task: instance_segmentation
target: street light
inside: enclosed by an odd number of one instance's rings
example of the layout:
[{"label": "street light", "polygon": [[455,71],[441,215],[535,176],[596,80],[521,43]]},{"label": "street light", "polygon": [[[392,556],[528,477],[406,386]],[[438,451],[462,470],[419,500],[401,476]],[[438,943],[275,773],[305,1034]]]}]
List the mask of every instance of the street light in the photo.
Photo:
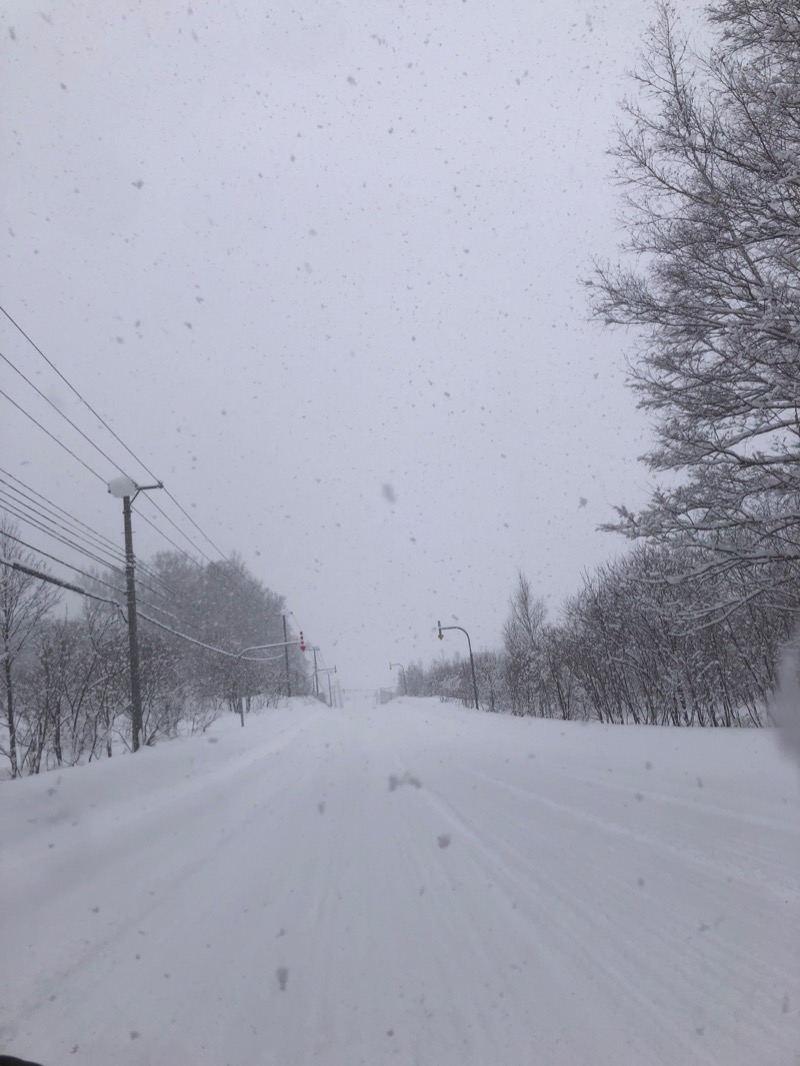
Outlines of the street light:
[{"label": "street light", "polygon": [[397,667],[402,671],[403,687],[404,695],[408,696],[405,669],[402,664],[398,663],[391,663],[390,661],[389,668],[391,669]]},{"label": "street light", "polygon": [[472,650],[470,637],[466,629],[460,626],[443,626],[438,620],[438,639],[444,640],[443,630],[459,630],[466,635],[468,643],[472,678],[475,704],[475,708],[479,709],[478,693],[473,655]]},{"label": "street light", "polygon": [[113,479],[107,483],[108,491],[113,497],[123,499],[124,535],[125,541],[129,650],[132,729],[132,752],[138,751],[142,740],[143,722],[139,666],[135,583],[135,559],[133,549],[131,514],[132,504],[139,492],[164,488],[163,483],[146,486],[140,486],[125,475]]}]

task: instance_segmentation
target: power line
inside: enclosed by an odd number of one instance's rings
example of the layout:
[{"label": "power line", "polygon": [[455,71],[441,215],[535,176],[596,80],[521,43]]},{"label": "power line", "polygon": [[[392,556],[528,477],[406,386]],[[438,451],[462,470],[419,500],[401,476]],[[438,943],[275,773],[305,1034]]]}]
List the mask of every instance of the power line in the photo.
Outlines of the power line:
[{"label": "power line", "polygon": [[48,430],[20,405],[0,388],[0,394],[64,450],[99,480],[105,484],[108,482],[103,477],[83,460],[57,437]]},{"label": "power line", "polygon": [[[77,585],[62,580],[13,560],[0,556],[0,564],[38,579],[76,593],[91,599],[108,604],[116,608],[124,620],[124,616],[120,606],[116,601],[91,593]],[[207,650],[244,662],[264,663],[281,660],[282,656],[271,657],[266,659],[241,656],[236,653],[212,646],[173,629],[141,612],[137,612],[138,616],[159,628],[190,643],[200,646]]]},{"label": "power line", "polygon": [[[53,502],[10,472],[0,468],[0,482],[19,495],[27,498],[33,505],[39,500],[43,501],[42,506],[46,511],[57,512],[66,518],[68,522],[85,530],[90,534],[90,539],[95,541],[98,550],[102,550],[124,563],[116,543]],[[137,569],[145,573],[154,581],[161,585],[167,594],[174,596],[174,592],[164,580],[142,560],[137,560]],[[30,496],[6,482],[2,474],[24,488]],[[165,592],[154,589],[142,581],[143,586],[155,593],[164,596]]]},{"label": "power line", "polygon": [[244,662],[264,663],[271,662],[276,662],[283,659],[282,655],[266,658],[259,658],[243,656],[211,645],[173,629],[155,619],[151,618],[139,610],[137,616],[163,630],[188,642],[218,654]]},{"label": "power line", "polygon": [[221,557],[224,561],[227,558],[225,554],[203,530],[187,511],[181,505],[168,489],[164,489],[166,494],[190,522]]},{"label": "power line", "polygon": [[[127,596],[126,591],[121,589],[100,577],[85,571],[78,567],[26,542],[7,531],[3,531],[2,536],[62,566],[66,569],[70,570],[117,593],[123,597]],[[181,622],[179,618],[155,604],[147,603],[148,608],[153,609],[177,622]]]},{"label": "power line", "polygon": [[0,311],[32,346],[64,383],[98,420],[125,450],[148,474],[155,481],[159,480],[125,443],[117,434],[106,421],[89,403],[62,373],[44,352],[2,305],[0,305]]},{"label": "power line", "polygon": [[177,550],[182,555],[193,564],[197,566],[201,565],[183,548],[182,548],[173,540],[139,509],[136,510],[137,515]]},{"label": "power line", "polygon": [[122,614],[120,606],[116,601],[90,593],[81,587],[46,574],[13,560],[0,556],[0,564],[20,572],[94,600],[108,604],[114,607]]},{"label": "power line", "polygon": [[116,547],[109,548],[95,538],[86,536],[81,529],[74,527],[73,521],[61,519],[56,514],[7,483],[4,479],[0,476],[0,497],[6,497],[13,505],[33,514],[38,519],[56,527],[62,532],[75,537],[95,551],[99,551],[112,556],[120,561],[123,557]]},{"label": "power line", "polygon": [[[179,528],[175,522],[166,513],[154,499],[148,497],[148,501],[177,531],[182,536],[188,541],[197,552],[205,558],[208,563],[213,562],[203,550],[199,548],[189,536]],[[138,513],[141,514],[140,510]]]},{"label": "power line", "polygon": [[[146,464],[138,457],[104,419],[58,369],[42,350],[8,312],[0,304],[0,310],[58,376],[136,462],[155,480],[159,480]],[[108,462],[125,476],[129,476],[116,462],[70,419],[7,357],[0,352],[0,357],[85,440]],[[6,393],[0,390],[0,394],[5,398],[48,436],[96,477],[106,485],[105,479]],[[192,547],[197,552],[210,564],[211,558],[174,521],[156,501],[150,500],[154,507]],[[61,537],[15,511],[11,511],[15,516],[74,548],[101,565],[107,565],[90,552],[80,549],[70,541]],[[226,556],[181,505],[169,490],[165,490],[168,496],[181,512],[225,561]],[[151,520],[138,511],[139,515],[174,548],[194,563],[194,559]],[[157,575],[150,573],[154,579],[159,580]],[[52,520],[44,518],[51,525]],[[106,551],[98,547],[98,551]]]},{"label": "power line", "polygon": [[266,658],[249,657],[212,646],[173,629],[139,611],[138,616],[163,630],[188,642],[221,655],[235,659],[241,662],[266,663],[279,661],[283,659],[282,655]]},{"label": "power line", "polygon": [[[87,548],[84,537],[82,542],[72,541],[71,537],[81,534],[62,526],[45,514],[22,501],[12,499],[10,504],[0,498],[0,508],[15,518],[75,550],[100,566],[122,574],[125,564],[124,556],[116,554],[117,550],[112,544],[112,551],[102,545],[96,546],[89,543]],[[141,561],[137,560],[137,569],[162,585],[166,592],[155,588],[139,575],[136,580],[144,588],[155,595],[165,597],[169,594],[174,594],[158,575]],[[0,497],[8,498],[8,494],[0,487]],[[110,560],[97,555],[96,551],[110,557]],[[50,527],[55,525],[61,532],[56,532]],[[71,567],[80,573],[79,567]],[[0,484],[6,484],[1,477]]]},{"label": "power line", "polygon": [[0,508],[20,520],[73,549],[100,565],[106,567],[110,566],[108,560],[102,558],[91,551],[47,527],[37,520],[28,516],[6,503],[0,503]]},{"label": "power line", "polygon": [[[0,482],[4,482],[9,488],[23,496],[27,493],[32,494],[27,498],[35,497],[43,502],[45,508],[62,515],[72,523],[86,530],[94,539],[107,545],[115,553],[119,550],[117,545],[113,541],[56,504],[11,473],[0,467]],[[25,493],[4,481],[4,478],[9,478],[24,489]]]},{"label": "power line", "polygon": [[[118,435],[106,421],[89,403],[62,373],[4,307],[0,304],[0,311],[32,346],[58,376],[123,448],[148,474],[155,482],[160,480]],[[224,554],[198,524],[179,503],[169,490],[165,490],[166,494],[190,522],[222,558],[227,558]],[[113,464],[116,468],[120,469],[117,465]]]},{"label": "power line", "polygon": [[[7,513],[78,552],[99,565],[122,575],[125,562],[120,558],[115,556],[112,563],[100,557],[81,545],[64,536],[50,529],[39,520],[21,512],[0,499],[0,508]],[[154,588],[139,575],[136,581],[144,588],[156,595],[164,596],[164,593]],[[153,603],[153,608],[172,617],[176,617]],[[138,563],[136,569],[142,569],[150,576],[149,570]],[[74,567],[70,564],[64,563],[62,564],[84,574],[78,567]],[[94,580],[102,580],[92,575],[88,575]],[[17,507],[25,505],[12,501]],[[49,526],[53,523],[48,519],[44,518]],[[7,495],[0,488],[0,496]],[[159,575],[152,575],[156,581]],[[62,532],[70,533],[62,527]],[[32,550],[39,551],[40,549],[33,548]],[[48,555],[43,550],[41,554]]]},{"label": "power line", "polygon": [[[86,548],[67,539],[40,524],[42,522],[56,526],[65,532],[78,537],[78,533],[68,530],[63,526],[58,527],[58,523],[38,510],[34,512],[39,518],[32,518],[13,509],[10,505],[0,502],[0,506],[21,520],[33,525],[42,532],[52,536],[85,555],[101,565],[108,566],[108,562],[100,559]],[[192,557],[140,511],[136,513],[179,552],[196,565],[198,565]],[[12,503],[29,511],[33,510],[33,505],[12,499]],[[111,551],[97,545],[96,550],[111,556]],[[1,488],[0,496],[9,496]],[[114,555],[115,561],[119,561],[120,557]]]},{"label": "power line", "polygon": [[[0,497],[5,497],[5,500],[0,499],[0,506],[9,511],[13,511],[14,515],[21,520],[33,525],[41,531],[60,539],[83,554],[104,566],[117,566],[124,565],[124,557],[118,551],[109,549],[102,545],[96,545],[86,541],[85,536],[66,527],[56,519],[52,518],[35,506],[10,496],[4,488],[0,487]],[[98,554],[104,556],[108,558],[99,558]]]},{"label": "power line", "polygon": [[[10,497],[4,489],[0,487],[0,507],[11,515],[101,565],[121,573],[126,562],[111,542],[113,552],[101,545],[87,544],[85,536],[80,531],[67,528],[56,517],[52,517],[34,500],[27,502]],[[162,584],[168,593],[174,594],[155,572],[138,559],[136,568]],[[196,561],[167,536],[141,512],[136,513],[196,565]],[[142,587],[157,595],[164,595],[144,581],[140,574],[136,580]],[[0,476],[0,482],[22,497],[26,496]],[[176,620],[177,616],[151,603],[152,608]],[[67,567],[71,565],[43,551],[40,553]],[[78,567],[71,567],[77,572],[106,584],[100,579],[87,574]],[[96,551],[111,557],[112,562],[98,556]],[[121,590],[109,585],[113,590],[126,594]],[[25,545],[35,551],[40,550]]]},{"label": "power line", "polygon": [[10,366],[36,393],[86,441],[105,459],[122,474],[127,477],[126,472],[82,430],[41,390],[6,356],[0,351],[0,358]]},{"label": "power line", "polygon": [[135,563],[137,573],[143,573],[163,587],[160,589],[156,589],[144,582],[139,575],[136,579],[146,588],[156,594],[169,599],[169,597],[178,598],[174,590],[163,580],[161,576],[145,563],[141,558],[137,557]]},{"label": "power line", "polygon": [[90,580],[95,581],[125,596],[124,590],[120,589],[94,574],[85,571],[25,541],[4,529],[1,535],[3,539],[8,539],[71,570],[82,575]]},{"label": "power line", "polygon": [[[0,506],[13,516],[85,555],[93,561],[103,566],[111,565],[112,569],[121,569],[124,565],[124,560],[115,544],[50,501],[10,473],[0,468],[0,484],[22,499],[11,497],[0,487],[0,496],[10,500],[11,506],[0,500]],[[141,560],[137,560],[137,569],[161,584],[168,594],[175,595],[163,579]],[[163,592],[153,588],[139,576],[138,582],[152,593],[164,596]],[[5,480],[3,474],[27,489],[30,495]],[[97,556],[96,551],[111,557],[112,563]],[[89,531],[90,539],[78,528],[68,528],[80,526]],[[172,618],[176,616],[154,605],[154,609],[160,610]],[[57,512],[64,516],[68,526],[64,525]],[[154,529],[163,536],[162,531],[150,521]],[[61,536],[49,527],[54,527],[67,537]],[[170,540],[176,550],[182,551],[176,543]],[[137,512],[146,521],[150,522],[141,512]],[[73,567],[77,572],[84,573],[77,567]],[[184,552],[187,558],[194,562],[188,554]],[[74,537],[79,543],[68,539]],[[84,550],[87,544],[90,550]]]}]

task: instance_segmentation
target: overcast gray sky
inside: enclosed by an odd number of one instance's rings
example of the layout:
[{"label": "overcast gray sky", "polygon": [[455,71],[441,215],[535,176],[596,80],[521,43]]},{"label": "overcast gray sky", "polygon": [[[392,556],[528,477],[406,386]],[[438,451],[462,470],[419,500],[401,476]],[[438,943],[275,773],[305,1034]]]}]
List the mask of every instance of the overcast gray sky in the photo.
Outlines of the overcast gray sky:
[{"label": "overcast gray sky", "polygon": [[[264,3],[63,0],[38,9],[27,0],[5,0],[1,72],[2,304],[225,552],[237,549],[260,580],[285,596],[298,624],[338,667],[343,686],[392,684],[388,664],[439,655],[435,620],[467,626],[476,648],[499,646],[508,597],[521,568],[555,615],[586,569],[625,549],[619,539],[595,531],[616,502],[643,503],[649,478],[637,458],[649,444],[646,423],[624,385],[624,338],[588,323],[584,288],[592,255],[614,255],[619,238],[607,148],[651,8],[644,0],[542,0]],[[1,466],[121,543],[121,509],[97,480],[0,397]],[[135,478],[148,479],[5,320],[1,323],[0,349]],[[116,473],[3,363],[0,386],[106,478]],[[139,519],[135,527],[137,551],[145,556],[169,546]],[[164,498],[161,505],[214,557],[215,553]],[[177,533],[143,502],[142,510],[175,538]],[[453,633],[444,651],[464,650]]]}]

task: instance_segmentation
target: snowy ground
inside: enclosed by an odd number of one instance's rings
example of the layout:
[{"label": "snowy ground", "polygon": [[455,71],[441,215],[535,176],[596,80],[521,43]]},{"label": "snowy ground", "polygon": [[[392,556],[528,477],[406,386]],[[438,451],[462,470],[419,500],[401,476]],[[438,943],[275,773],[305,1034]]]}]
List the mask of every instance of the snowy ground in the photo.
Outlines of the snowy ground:
[{"label": "snowy ground", "polygon": [[431,1066],[795,1066],[800,1060],[800,773],[767,733],[589,726],[494,717],[422,700],[399,700],[384,706],[333,710],[299,704],[249,720],[244,731],[232,718],[214,724],[208,735],[120,759],[0,786],[0,1050],[38,1058],[47,1065],[349,1066],[391,1063]]}]

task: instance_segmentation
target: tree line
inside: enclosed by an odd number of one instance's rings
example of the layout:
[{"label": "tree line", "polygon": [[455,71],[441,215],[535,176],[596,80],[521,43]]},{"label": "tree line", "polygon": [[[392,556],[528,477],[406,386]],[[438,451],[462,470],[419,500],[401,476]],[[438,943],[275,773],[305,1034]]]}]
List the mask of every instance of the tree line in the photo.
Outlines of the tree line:
[{"label": "tree line", "polygon": [[[0,566],[0,654],[3,666],[0,688],[0,753],[7,776],[16,777],[113,755],[131,747],[131,727],[128,646],[123,574],[112,571],[97,573],[83,584],[92,597],[76,604],[56,587],[22,570]],[[296,644],[288,648],[289,678],[283,648],[246,653],[249,647],[281,643],[284,639],[285,600],[254,577],[238,557],[202,565],[176,552],[164,552],[137,569],[137,588],[144,744],[206,728],[224,708],[247,714],[254,702],[273,705],[290,688],[295,695],[309,691],[305,661]],[[0,522],[0,558],[41,573],[40,561],[19,544],[18,530],[12,521]],[[297,638],[287,626],[289,641]]]},{"label": "tree line", "polygon": [[[484,706],[514,713],[689,725],[761,724],[781,646],[796,638],[800,603],[800,23],[798,0],[723,0],[708,7],[694,48],[670,3],[658,3],[613,148],[625,239],[621,263],[598,262],[588,283],[593,313],[601,323],[626,330],[629,384],[654,423],[655,444],[644,460],[659,480],[650,502],[638,513],[619,505],[613,526],[634,543],[627,556],[585,577],[580,592],[565,605],[559,623],[550,623],[523,576],[511,598],[502,651],[478,654],[475,661]],[[408,690],[469,701],[468,663],[456,660],[408,669]]]},{"label": "tree line", "polygon": [[[522,715],[603,722],[687,726],[759,726],[765,724],[765,706],[774,686],[780,651],[795,634],[798,602],[798,583],[783,587],[783,604],[752,599],[719,616],[701,596],[731,594],[737,589],[729,579],[718,578],[714,586],[685,584],[687,560],[682,552],[675,558],[665,548],[639,544],[625,557],[584,576],[580,591],[563,605],[559,621],[549,621],[544,600],[535,596],[527,578],[521,573],[509,601],[501,649],[475,652],[474,663],[481,710]],[[458,655],[428,664],[412,663],[406,667],[407,692],[413,696],[436,696],[468,706],[474,706],[470,659]]]}]

